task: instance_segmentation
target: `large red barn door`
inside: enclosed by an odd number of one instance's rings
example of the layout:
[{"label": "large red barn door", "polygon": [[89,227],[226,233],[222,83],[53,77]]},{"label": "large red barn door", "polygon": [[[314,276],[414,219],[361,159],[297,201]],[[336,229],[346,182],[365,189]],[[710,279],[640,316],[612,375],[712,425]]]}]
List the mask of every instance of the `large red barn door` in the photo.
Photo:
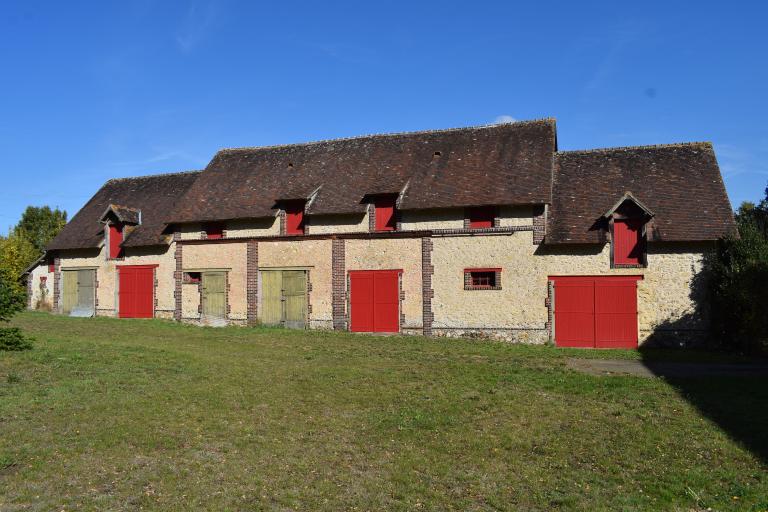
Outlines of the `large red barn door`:
[{"label": "large red barn door", "polygon": [[399,270],[382,270],[380,271],[349,271],[351,320],[350,330],[354,332],[399,332],[400,327],[399,316]]},{"label": "large red barn door", "polygon": [[554,284],[554,324],[556,345],[563,347],[601,348],[636,348],[638,343],[637,304],[637,282],[642,276],[565,276],[549,278]]},{"label": "large red barn door", "polygon": [[136,266],[119,266],[119,318],[152,318],[154,314],[154,266],[146,265]]},{"label": "large red barn door", "polygon": [[637,306],[636,279],[595,279],[595,348],[636,348],[638,343]]},{"label": "large red barn door", "polygon": [[564,347],[594,347],[594,284],[591,278],[555,280],[555,332],[557,345]]}]

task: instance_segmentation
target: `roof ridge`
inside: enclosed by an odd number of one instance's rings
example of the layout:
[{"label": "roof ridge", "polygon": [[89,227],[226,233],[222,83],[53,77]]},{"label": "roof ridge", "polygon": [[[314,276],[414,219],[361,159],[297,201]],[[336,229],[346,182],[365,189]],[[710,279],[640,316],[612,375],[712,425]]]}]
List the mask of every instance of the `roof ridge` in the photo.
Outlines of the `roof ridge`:
[{"label": "roof ridge", "polygon": [[179,171],[167,173],[160,173],[145,175],[137,176],[133,176],[114,178],[109,179],[107,182],[124,181],[138,179],[144,179],[161,177],[181,175],[200,173],[204,170],[188,170],[186,171]]},{"label": "roof ridge", "polygon": [[684,147],[703,146],[712,148],[713,144],[709,141],[693,141],[689,142],[686,142],[659,144],[639,145],[629,146],[623,146],[596,148],[576,150],[571,150],[557,151],[555,155],[566,154],[593,153],[604,153],[616,151],[631,150],[654,149],[659,149],[679,147]]},{"label": "roof ridge", "polygon": [[553,117],[544,117],[535,119],[515,121],[508,123],[495,123],[438,129],[421,130],[397,132],[389,132],[359,135],[353,136],[283,144],[279,144],[260,146],[250,146],[227,148],[220,148],[217,153],[276,149],[281,148],[300,147],[328,143],[349,141],[370,138],[391,137],[407,135],[436,134],[441,133],[461,131],[469,131],[494,128],[507,125],[517,125],[534,124],[548,122],[553,123],[557,120]]}]

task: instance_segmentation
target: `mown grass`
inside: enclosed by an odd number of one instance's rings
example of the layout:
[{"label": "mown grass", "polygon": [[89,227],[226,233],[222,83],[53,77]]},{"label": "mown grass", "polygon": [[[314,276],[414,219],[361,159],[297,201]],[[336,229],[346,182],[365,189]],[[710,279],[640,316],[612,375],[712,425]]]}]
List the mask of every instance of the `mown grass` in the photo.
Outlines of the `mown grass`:
[{"label": "mown grass", "polygon": [[[687,400],[687,393],[660,379],[589,376],[566,369],[565,357],[637,357],[635,353],[562,351],[547,347],[511,346],[497,343],[240,328],[211,329],[177,325],[170,322],[67,318],[25,312],[13,322],[36,338],[34,351],[0,354],[0,510],[440,510],[663,509],[765,510],[768,506],[768,485],[762,456]],[[701,381],[712,403],[739,403],[751,423],[764,430],[768,416],[766,379],[720,378]]]}]

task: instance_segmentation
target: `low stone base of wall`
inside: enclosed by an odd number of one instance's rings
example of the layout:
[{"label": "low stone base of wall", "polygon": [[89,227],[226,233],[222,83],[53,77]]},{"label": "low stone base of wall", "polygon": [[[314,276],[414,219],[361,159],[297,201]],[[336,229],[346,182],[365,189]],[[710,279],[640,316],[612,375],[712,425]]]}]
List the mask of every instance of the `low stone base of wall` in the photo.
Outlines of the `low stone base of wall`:
[{"label": "low stone base of wall", "polygon": [[459,328],[433,327],[433,333],[435,336],[455,338],[467,338],[495,340],[513,343],[521,343],[542,345],[548,343],[549,339],[548,331],[544,328],[538,329],[521,329],[499,328],[477,329],[479,328]]}]

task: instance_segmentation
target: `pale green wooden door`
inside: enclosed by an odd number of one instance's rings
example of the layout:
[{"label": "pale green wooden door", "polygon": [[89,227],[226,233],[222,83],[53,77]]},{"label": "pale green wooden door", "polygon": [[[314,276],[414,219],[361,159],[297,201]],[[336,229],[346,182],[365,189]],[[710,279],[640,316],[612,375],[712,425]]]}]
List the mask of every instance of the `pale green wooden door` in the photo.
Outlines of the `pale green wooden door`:
[{"label": "pale green wooden door", "polygon": [[262,323],[266,325],[281,325],[283,316],[282,311],[283,307],[282,300],[282,271],[261,271],[261,288],[262,296],[261,300],[260,317]]},{"label": "pale green wooden door", "polygon": [[264,325],[278,325],[293,328],[304,328],[306,324],[307,310],[307,272],[302,270],[266,270],[261,272],[261,296],[260,319]]},{"label": "pale green wooden door", "polygon": [[306,271],[282,271],[282,283],[284,303],[284,325],[289,328],[304,328],[306,320]]},{"label": "pale green wooden door", "polygon": [[89,311],[93,312],[95,300],[94,292],[95,278],[95,270],[79,270],[77,273],[77,308],[83,312]]},{"label": "pale green wooden door", "polygon": [[78,288],[77,284],[78,278],[78,271],[74,270],[69,270],[67,271],[62,271],[62,313],[68,315],[77,306],[78,298]]},{"label": "pale green wooden door", "polygon": [[205,318],[226,318],[226,277],[224,272],[207,272],[202,274],[202,312]]}]

